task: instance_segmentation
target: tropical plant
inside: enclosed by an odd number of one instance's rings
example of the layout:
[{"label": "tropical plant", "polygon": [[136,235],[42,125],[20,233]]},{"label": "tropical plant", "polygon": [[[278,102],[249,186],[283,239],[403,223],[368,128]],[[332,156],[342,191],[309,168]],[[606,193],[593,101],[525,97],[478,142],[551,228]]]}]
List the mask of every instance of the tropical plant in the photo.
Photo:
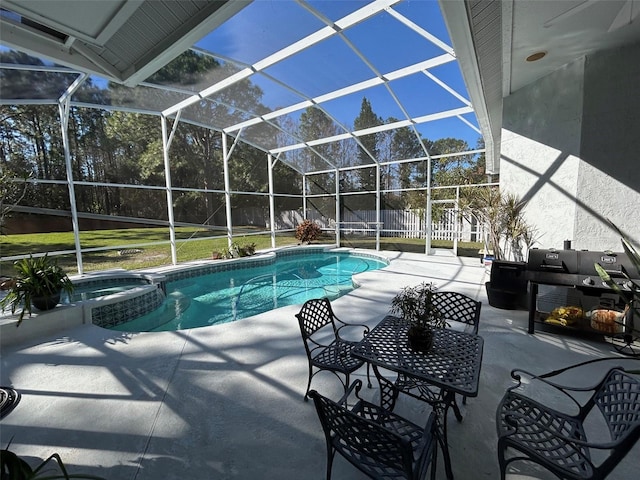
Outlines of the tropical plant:
[{"label": "tropical plant", "polygon": [[469,219],[474,217],[488,229],[487,236],[485,240],[485,251],[491,251],[496,260],[507,260],[524,261],[523,246],[527,249],[531,248],[537,239],[537,231],[524,220],[524,210],[527,203],[512,193],[501,193],[498,187],[487,187],[471,188],[466,194],[461,210],[463,215]]},{"label": "tropical plant", "polygon": [[302,243],[309,243],[319,237],[321,233],[321,228],[316,222],[306,219],[301,223],[300,223],[296,229],[295,237]]},{"label": "tropical plant", "polygon": [[31,316],[33,302],[43,298],[54,297],[64,290],[70,295],[73,291],[73,285],[63,269],[57,264],[57,260],[49,258],[46,253],[45,256],[24,258],[15,262],[14,267],[17,275],[10,281],[11,285],[7,294],[0,302],[0,306],[3,310],[9,306],[13,315],[19,306],[22,306],[17,325],[21,323],[26,312]]},{"label": "tropical plant", "polygon": [[411,326],[426,329],[443,328],[446,326],[446,322],[441,313],[436,307],[433,302],[433,297],[437,289],[434,283],[424,282],[416,286],[406,286],[392,299],[390,313],[397,314],[410,322]]}]

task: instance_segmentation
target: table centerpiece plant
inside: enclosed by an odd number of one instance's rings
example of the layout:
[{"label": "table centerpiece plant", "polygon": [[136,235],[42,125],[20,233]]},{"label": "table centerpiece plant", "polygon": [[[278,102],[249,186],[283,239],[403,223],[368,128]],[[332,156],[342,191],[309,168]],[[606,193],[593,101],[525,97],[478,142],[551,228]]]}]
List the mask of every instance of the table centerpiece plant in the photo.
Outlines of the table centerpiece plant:
[{"label": "table centerpiece plant", "polygon": [[433,330],[439,328],[445,328],[446,322],[441,313],[434,303],[434,297],[437,287],[432,283],[424,282],[416,286],[406,286],[392,299],[390,313],[399,315],[410,323],[408,337],[410,347],[417,351],[426,352],[431,348],[433,341]]}]

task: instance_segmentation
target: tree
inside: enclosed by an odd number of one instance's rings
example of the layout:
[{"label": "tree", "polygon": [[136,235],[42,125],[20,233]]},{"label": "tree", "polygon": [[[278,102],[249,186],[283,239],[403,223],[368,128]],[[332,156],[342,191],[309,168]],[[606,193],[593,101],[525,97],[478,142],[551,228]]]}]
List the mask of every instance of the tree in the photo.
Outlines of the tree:
[{"label": "tree", "polygon": [[15,173],[0,165],[0,235],[5,234],[6,220],[10,215],[11,211],[19,204],[26,195],[29,185],[27,181],[29,177],[28,175],[21,179],[16,178]]},{"label": "tree", "polygon": [[[54,105],[12,105],[1,107],[0,136],[2,140],[2,158],[15,172],[30,174],[34,179],[61,180],[66,179],[66,165],[60,127],[59,109]],[[96,167],[101,164],[103,156],[109,153],[104,147],[104,111],[91,109],[71,108],[68,129],[73,179],[78,180],[92,180],[96,173]],[[15,70],[3,70],[0,74],[0,79],[3,83],[3,96],[21,98],[58,98],[78,77],[78,73],[66,73],[41,71],[28,73]],[[32,184],[22,204],[68,210],[70,204],[66,185]],[[100,89],[96,88],[91,79],[86,79],[76,94],[78,100],[102,103],[104,99]],[[89,210],[100,203],[96,198],[95,189],[80,186],[76,191],[78,210]],[[0,57],[1,61],[11,63],[15,62],[43,66],[42,60],[14,51],[2,51]]]},{"label": "tree", "polygon": [[[374,159],[378,159],[378,144],[379,134],[373,134],[365,135],[358,137],[362,147],[358,146],[358,159],[360,165],[374,164]],[[383,125],[382,119],[374,113],[371,104],[367,98],[363,97],[360,113],[354,122],[354,129],[357,131],[376,126]],[[360,190],[376,191],[376,178],[377,172],[376,168],[364,168],[358,170],[360,179]]]},{"label": "tree", "polygon": [[[457,155],[448,157],[441,158],[434,162],[434,185],[456,185],[478,183],[482,182],[483,176],[478,174],[477,162],[473,155]],[[433,156],[444,155],[465,152],[470,149],[466,141],[460,139],[450,138],[442,138],[433,142],[429,153]]]},{"label": "tree", "polygon": [[[391,160],[405,160],[424,157],[425,153],[421,141],[416,135],[412,129],[408,127],[404,127],[394,131],[392,143],[392,155]],[[427,164],[423,161],[418,161],[414,162],[404,162],[397,165],[397,171],[399,187],[404,189],[414,187],[424,187],[426,183],[425,169]],[[424,193],[416,191],[405,192],[400,193],[402,201],[403,207],[424,208],[426,202]],[[390,121],[396,121],[396,119],[390,119]]]},{"label": "tree", "polygon": [[[316,107],[308,107],[300,116],[297,134],[304,141],[308,141],[330,137],[336,135],[340,132],[337,125],[323,111]],[[316,170],[323,170],[341,166],[342,160],[339,149],[339,145],[335,143],[326,143],[312,147],[314,151],[307,148],[302,152],[303,168],[305,171]],[[331,190],[331,185],[327,187]]]}]

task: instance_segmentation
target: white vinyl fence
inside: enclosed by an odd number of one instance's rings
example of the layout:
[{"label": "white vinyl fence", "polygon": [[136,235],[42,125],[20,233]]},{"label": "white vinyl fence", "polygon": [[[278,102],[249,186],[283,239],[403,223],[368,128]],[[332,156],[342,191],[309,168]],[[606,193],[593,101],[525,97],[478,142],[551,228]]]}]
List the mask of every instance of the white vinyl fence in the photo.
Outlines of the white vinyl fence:
[{"label": "white vinyl fence", "polygon": [[[380,235],[384,237],[425,238],[426,232],[424,210],[380,210]],[[463,218],[457,218],[455,209],[445,209],[441,221],[432,223],[432,232],[431,239],[442,240],[454,240],[457,234],[460,241],[481,241],[484,236],[482,229],[476,221],[470,222]],[[349,235],[376,236],[376,210],[345,212],[340,223],[340,229],[342,233]],[[304,219],[301,211],[283,211],[276,219],[276,230],[295,229]],[[315,221],[325,230],[335,230],[335,218],[329,218],[314,210],[308,210],[307,219]]]}]

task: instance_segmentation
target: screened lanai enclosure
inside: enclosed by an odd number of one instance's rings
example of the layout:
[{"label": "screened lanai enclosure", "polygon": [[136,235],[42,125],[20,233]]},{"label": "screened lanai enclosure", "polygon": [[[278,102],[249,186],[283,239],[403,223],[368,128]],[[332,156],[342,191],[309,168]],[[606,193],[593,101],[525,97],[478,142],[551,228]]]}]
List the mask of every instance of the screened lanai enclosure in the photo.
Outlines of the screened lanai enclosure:
[{"label": "screened lanai enclosure", "polygon": [[[6,238],[23,233],[74,231],[74,246],[53,243],[48,254],[75,257],[79,274],[83,272],[83,255],[114,255],[141,251],[159,242],[171,250],[166,262],[180,262],[188,244],[223,238],[228,245],[268,238],[272,248],[295,242],[295,229],[305,218],[317,222],[323,231],[322,241],[339,245],[394,248],[394,239],[410,239],[428,254],[434,240],[481,241],[482,227],[459,210],[466,191],[487,183],[482,135],[437,1],[369,1],[139,2],[62,2],[53,10],[43,1],[3,1],[0,55],[0,165],[2,169],[2,225]],[[2,261],[11,261],[29,252],[19,252],[3,241]],[[141,229],[161,228],[161,240],[146,241]],[[102,244],[95,231],[108,231]],[[181,21],[190,26],[188,34],[180,30]]]}]

